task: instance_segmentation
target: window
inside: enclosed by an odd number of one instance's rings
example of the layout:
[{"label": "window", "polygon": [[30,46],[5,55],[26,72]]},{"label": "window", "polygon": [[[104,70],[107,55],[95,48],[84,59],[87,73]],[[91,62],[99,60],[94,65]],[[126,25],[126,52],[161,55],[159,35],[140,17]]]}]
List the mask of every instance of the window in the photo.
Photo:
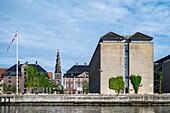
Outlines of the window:
[{"label": "window", "polygon": [[67,84],[67,88],[69,88],[69,84]]},{"label": "window", "polygon": [[8,78],[11,79],[11,77]]},{"label": "window", "polygon": [[80,79],[81,83],[83,80],[84,79]]},{"label": "window", "polygon": [[73,81],[73,78],[70,80]]},{"label": "window", "polygon": [[78,82],[78,78],[77,77],[76,82]]},{"label": "window", "polygon": [[72,83],[70,87],[73,88],[73,84]]},{"label": "window", "polygon": [[85,77],[87,77],[86,73],[84,76]]},{"label": "window", "polygon": [[83,87],[83,84],[81,82],[80,87]]},{"label": "window", "polygon": [[11,83],[11,80],[7,81],[10,83]]},{"label": "window", "polygon": [[73,76],[73,74],[70,75]]},{"label": "window", "polygon": [[26,72],[24,72],[24,75],[26,75]]},{"label": "window", "polygon": [[78,83],[77,82],[76,87],[78,87]]},{"label": "window", "polygon": [[67,79],[67,82],[69,82],[69,79]]}]

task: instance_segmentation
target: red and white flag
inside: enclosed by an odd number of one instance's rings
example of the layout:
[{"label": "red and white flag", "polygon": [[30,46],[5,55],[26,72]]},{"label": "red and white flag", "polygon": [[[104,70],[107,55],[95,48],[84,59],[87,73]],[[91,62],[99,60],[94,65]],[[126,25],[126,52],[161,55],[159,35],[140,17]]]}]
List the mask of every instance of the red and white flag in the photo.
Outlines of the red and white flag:
[{"label": "red and white flag", "polygon": [[13,42],[17,36],[17,33],[16,33],[13,39],[7,49],[7,53],[8,51],[10,46]]}]

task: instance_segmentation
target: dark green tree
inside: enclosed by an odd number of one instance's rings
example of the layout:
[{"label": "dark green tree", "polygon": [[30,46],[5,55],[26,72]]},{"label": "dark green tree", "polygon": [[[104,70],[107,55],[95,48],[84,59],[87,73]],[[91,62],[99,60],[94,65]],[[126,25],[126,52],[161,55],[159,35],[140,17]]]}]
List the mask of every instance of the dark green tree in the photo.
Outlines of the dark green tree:
[{"label": "dark green tree", "polygon": [[85,80],[83,83],[83,93],[86,93],[86,95],[89,91],[89,83]]},{"label": "dark green tree", "polygon": [[57,93],[63,94],[64,90],[62,85],[60,84],[54,84],[52,90],[52,94],[55,90]]},{"label": "dark green tree", "polygon": [[9,89],[6,83],[4,83],[2,84],[3,90],[3,92],[8,92]]},{"label": "dark green tree", "polygon": [[135,75],[131,75],[130,77],[131,83],[133,86],[134,91],[135,89],[135,94],[137,94],[139,89],[139,88],[142,78],[140,75],[136,76]]},{"label": "dark green tree", "polygon": [[26,86],[31,88],[36,86],[36,80],[37,70],[34,66],[30,66],[25,68],[26,72],[28,75],[27,79],[26,77],[25,79],[26,83],[25,84]]},{"label": "dark green tree", "polygon": [[159,94],[162,94],[162,80],[163,80],[162,76],[162,72],[160,70],[159,75]]},{"label": "dark green tree", "polygon": [[14,84],[11,88],[12,93],[13,92],[16,92],[16,86]]},{"label": "dark green tree", "polygon": [[124,92],[125,82],[123,81],[123,77],[121,76],[116,76],[118,77],[113,77],[109,79],[109,88],[115,90],[115,92],[117,92],[119,96],[120,92],[123,93]]}]

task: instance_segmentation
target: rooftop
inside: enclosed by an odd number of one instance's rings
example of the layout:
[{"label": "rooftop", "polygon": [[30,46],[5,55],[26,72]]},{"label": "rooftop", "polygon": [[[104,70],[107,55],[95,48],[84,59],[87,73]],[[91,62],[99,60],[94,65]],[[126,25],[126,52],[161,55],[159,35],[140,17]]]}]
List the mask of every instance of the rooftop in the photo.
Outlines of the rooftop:
[{"label": "rooftop", "polygon": [[166,61],[170,60],[170,55],[166,56],[154,62],[155,63],[162,63]]},{"label": "rooftop", "polygon": [[87,72],[88,74],[89,70],[89,66],[87,65],[73,65],[66,73],[65,75],[64,73],[64,77],[72,77],[70,76],[76,77],[81,74],[85,72]]}]

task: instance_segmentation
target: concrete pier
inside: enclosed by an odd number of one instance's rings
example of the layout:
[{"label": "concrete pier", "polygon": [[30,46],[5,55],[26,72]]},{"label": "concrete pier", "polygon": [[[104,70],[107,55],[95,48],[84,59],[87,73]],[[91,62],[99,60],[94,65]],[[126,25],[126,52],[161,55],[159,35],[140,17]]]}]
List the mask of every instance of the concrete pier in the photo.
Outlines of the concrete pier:
[{"label": "concrete pier", "polygon": [[102,95],[96,94],[80,95],[76,95],[50,94],[31,94],[27,95],[0,95],[0,104],[3,105],[170,105],[170,94],[164,94],[158,95],[158,94],[136,95],[118,95],[120,96],[114,95]]}]

